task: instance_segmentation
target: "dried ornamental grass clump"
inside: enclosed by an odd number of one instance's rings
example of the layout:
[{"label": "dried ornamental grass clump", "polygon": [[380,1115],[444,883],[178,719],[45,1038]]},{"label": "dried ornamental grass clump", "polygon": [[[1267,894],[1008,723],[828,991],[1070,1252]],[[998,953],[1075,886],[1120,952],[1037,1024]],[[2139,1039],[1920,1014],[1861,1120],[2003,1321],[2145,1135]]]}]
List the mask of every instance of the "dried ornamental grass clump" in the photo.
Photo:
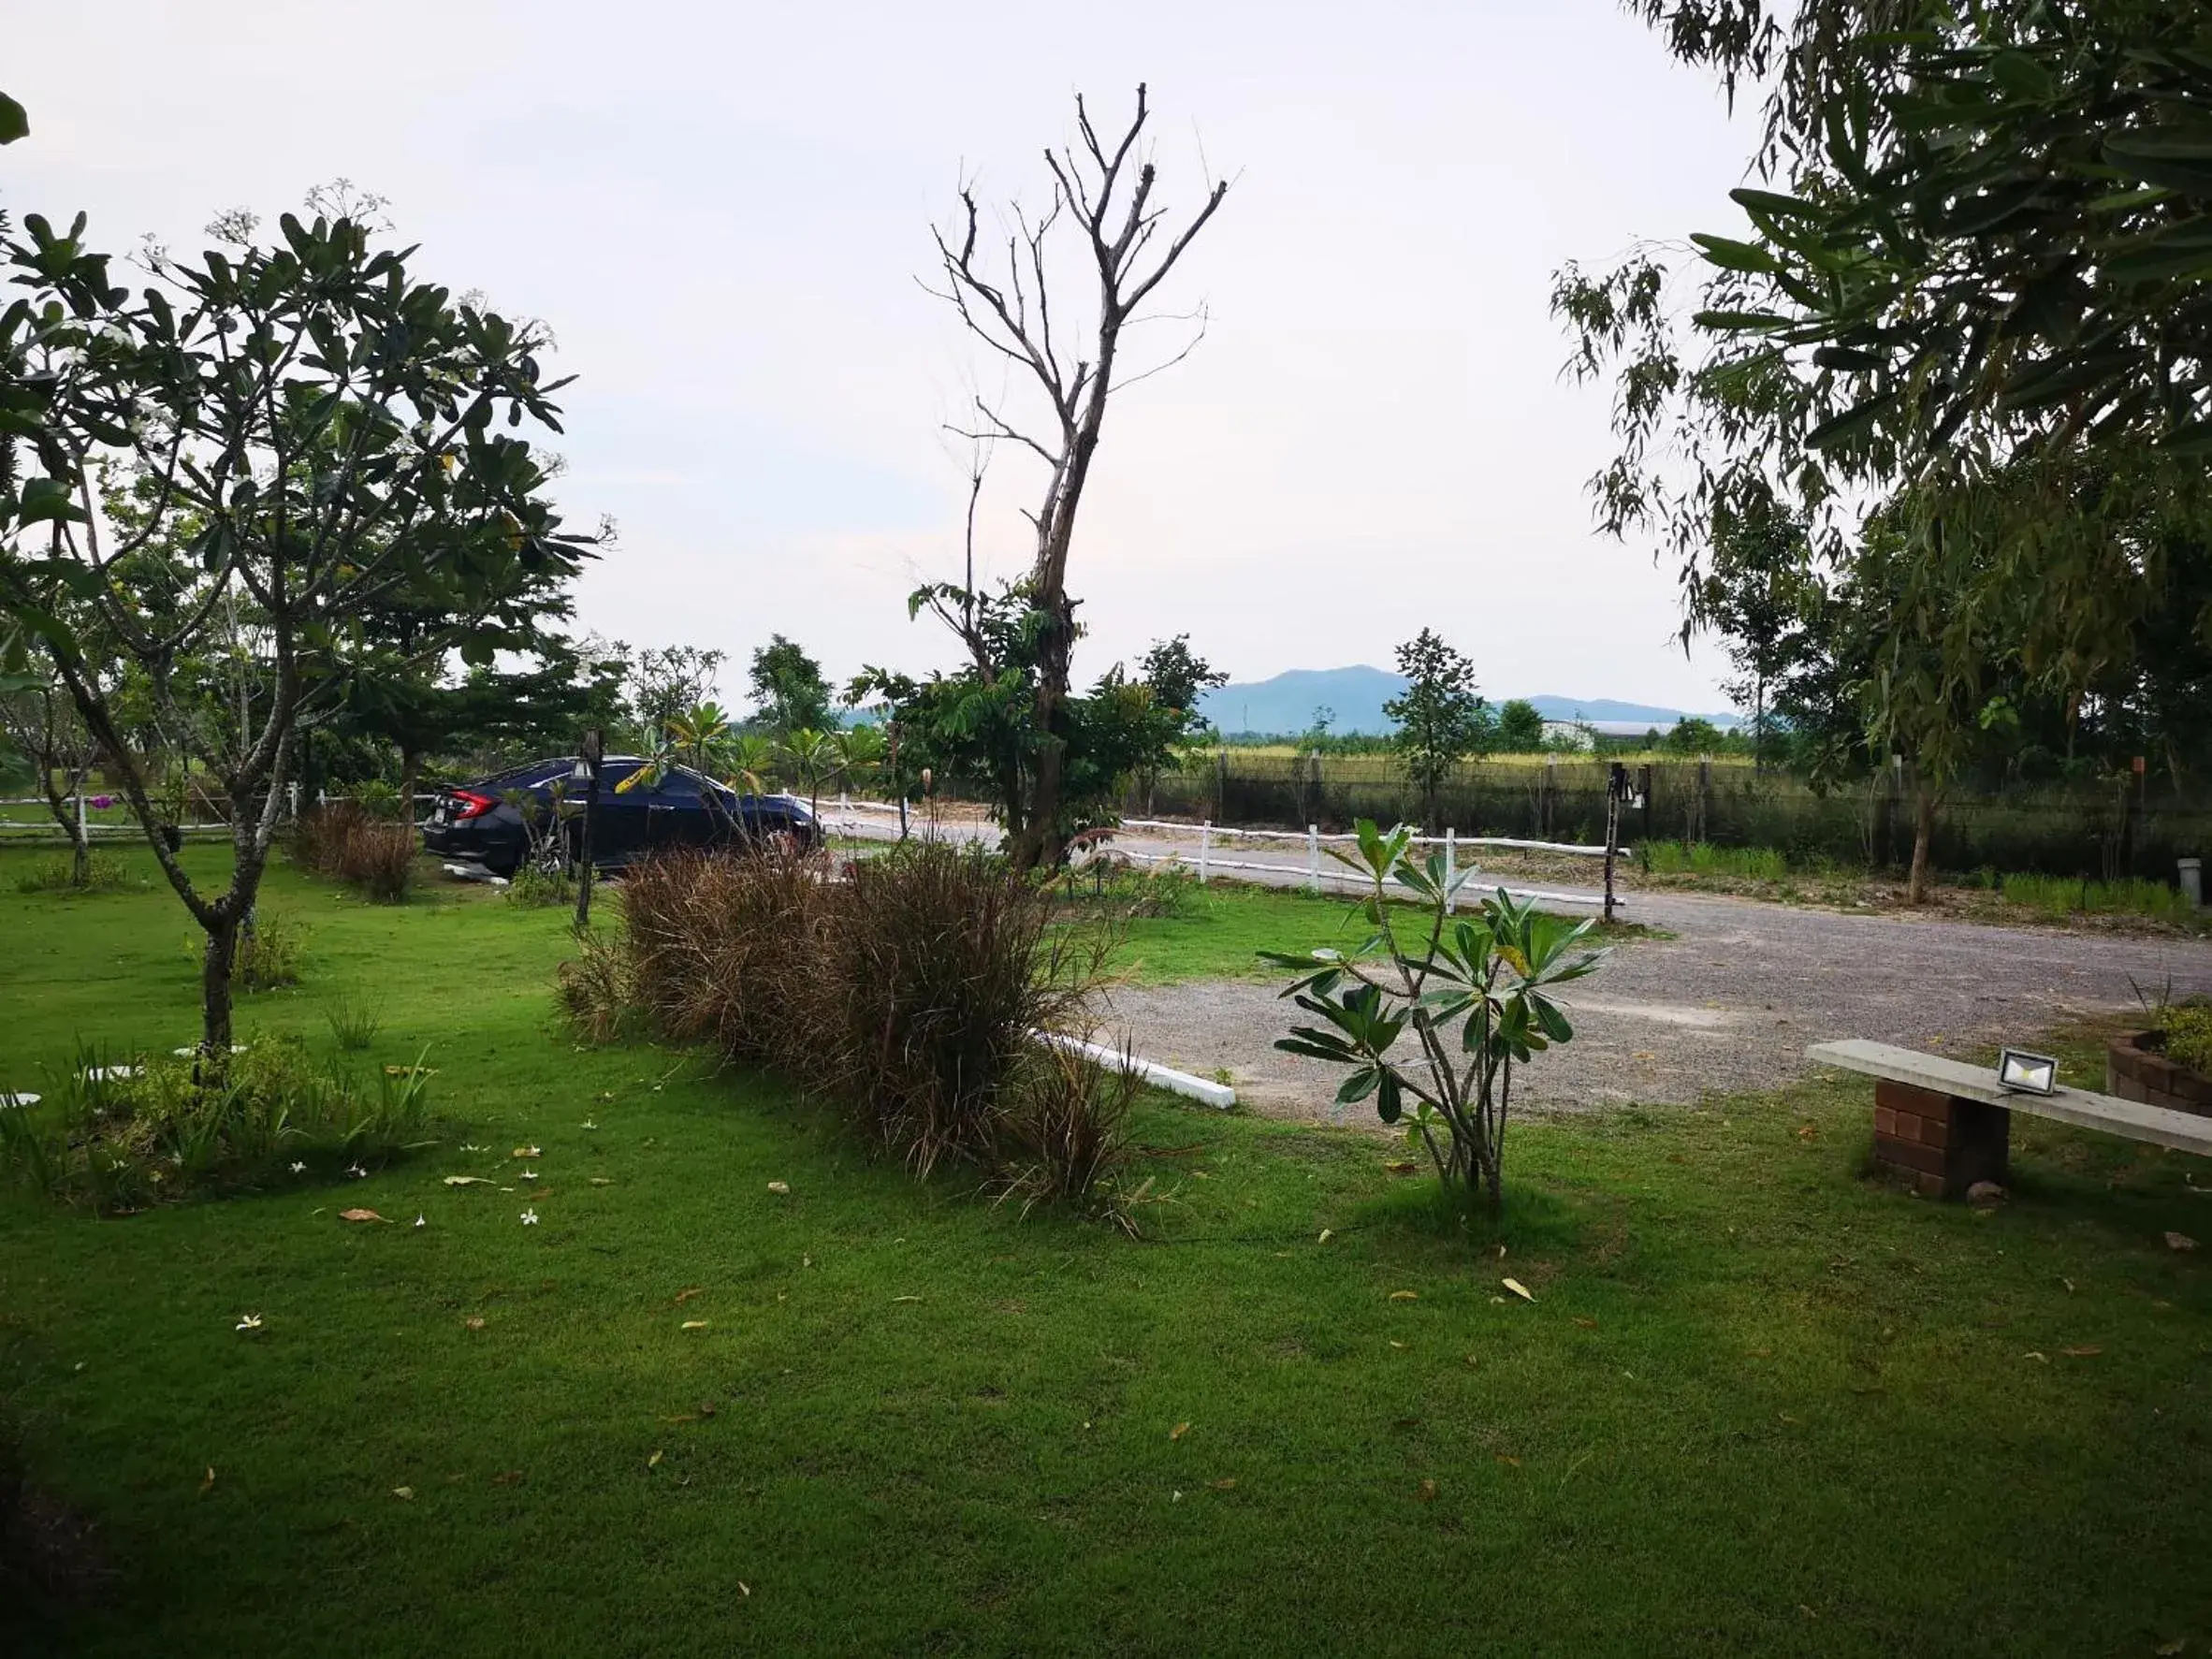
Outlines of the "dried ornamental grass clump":
[{"label": "dried ornamental grass clump", "polygon": [[579,1028],[598,1041],[620,1031],[628,1012],[663,1040],[709,1042],[730,1059],[770,1067],[841,1113],[864,1138],[925,1174],[947,1162],[981,1166],[1034,1199],[1083,1194],[1120,1160],[1127,1092],[1041,1050],[1034,1033],[1080,1029],[1113,940],[1101,927],[1069,927],[1055,895],[982,851],[916,842],[852,864],[839,876],[822,857],[771,846],[741,856],[684,853],[646,862],[625,880],[618,945],[591,941],[561,971],[561,999]]}]

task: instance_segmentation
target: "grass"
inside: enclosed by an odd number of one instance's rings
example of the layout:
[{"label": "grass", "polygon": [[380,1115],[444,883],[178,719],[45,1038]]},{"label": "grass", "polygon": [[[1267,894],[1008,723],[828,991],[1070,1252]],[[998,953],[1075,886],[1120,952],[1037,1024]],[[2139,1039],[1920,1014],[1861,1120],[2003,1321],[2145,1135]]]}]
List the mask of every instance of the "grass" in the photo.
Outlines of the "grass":
[{"label": "grass", "polygon": [[[1993,1215],[1923,1203],[1860,1179],[1870,1106],[1861,1084],[1516,1128],[1503,1232],[1455,1221],[1381,1139],[1145,1102],[1137,1124],[1157,1193],[1141,1243],[866,1163],[762,1082],[645,1046],[580,1051],[548,1015],[564,918],[435,886],[405,910],[372,906],[279,869],[271,880],[304,923],[301,987],[247,999],[240,1025],[330,1043],[323,998],[375,997],[385,1015],[371,1055],[403,1063],[428,1043],[443,1105],[466,1114],[442,1145],[383,1175],[97,1222],[28,1200],[0,1200],[0,1392],[23,1419],[33,1480],[95,1519],[118,1577],[42,1633],[77,1652],[1272,1652],[1311,1647],[1523,1653],[2143,1653],[2212,1637],[2206,1266],[2161,1238],[2212,1228],[2187,1160],[2021,1119],[2014,1201]],[[0,1087],[30,1085],[84,1040],[115,1049],[189,1037],[193,977],[166,893],[32,903],[0,880]],[[1209,910],[1133,947],[1168,961],[1174,932],[1241,943],[1342,905],[1207,896]],[[349,1204],[425,1228],[340,1223]]]},{"label": "grass", "polygon": [[2194,925],[2201,918],[2177,889],[2162,882],[2138,878],[2110,881],[2009,873],[1996,879],[2006,900],[2059,919],[2084,916],[2121,916],[2145,918],[2182,925]]}]

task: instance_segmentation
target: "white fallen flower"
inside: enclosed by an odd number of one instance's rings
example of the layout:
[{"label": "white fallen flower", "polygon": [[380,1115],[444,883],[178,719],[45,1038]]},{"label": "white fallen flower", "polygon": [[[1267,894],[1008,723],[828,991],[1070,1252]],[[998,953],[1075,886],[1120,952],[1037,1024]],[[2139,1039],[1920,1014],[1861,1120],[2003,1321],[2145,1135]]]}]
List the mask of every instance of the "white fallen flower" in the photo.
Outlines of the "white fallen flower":
[{"label": "white fallen flower", "polygon": [[534,1181],[538,1178],[534,1171],[527,1169],[519,1173],[522,1180]]},{"label": "white fallen flower", "polygon": [[521,1215],[520,1218],[523,1225],[538,1225],[539,1218],[534,1209],[526,1209]]},{"label": "white fallen flower", "polygon": [[582,1123],[581,1128],[586,1130],[596,1130],[598,1128],[596,1122],[590,1119],[587,1119]]},{"label": "white fallen flower", "polygon": [[427,1227],[427,1218],[419,1213],[415,1224],[415,1228],[419,1229]]},{"label": "white fallen flower", "polygon": [[353,1178],[366,1178],[368,1171],[357,1163],[349,1167],[346,1172]]},{"label": "white fallen flower", "polygon": [[304,1172],[307,1167],[304,1162],[296,1160],[290,1166],[290,1172],[297,1175]]},{"label": "white fallen flower", "polygon": [[262,1327],[262,1317],[258,1314],[248,1313],[240,1317],[235,1329],[240,1332],[259,1331]]}]

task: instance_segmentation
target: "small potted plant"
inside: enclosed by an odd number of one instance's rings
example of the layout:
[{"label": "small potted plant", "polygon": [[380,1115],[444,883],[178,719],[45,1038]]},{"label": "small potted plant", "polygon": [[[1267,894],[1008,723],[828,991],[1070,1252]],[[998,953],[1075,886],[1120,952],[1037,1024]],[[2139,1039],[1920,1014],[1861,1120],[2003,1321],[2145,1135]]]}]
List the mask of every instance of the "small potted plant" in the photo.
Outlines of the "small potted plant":
[{"label": "small potted plant", "polygon": [[2107,1092],[2120,1098],[2204,1115],[2212,1115],[2212,1002],[2161,1003],[2152,1027],[2113,1037],[2107,1047]]}]

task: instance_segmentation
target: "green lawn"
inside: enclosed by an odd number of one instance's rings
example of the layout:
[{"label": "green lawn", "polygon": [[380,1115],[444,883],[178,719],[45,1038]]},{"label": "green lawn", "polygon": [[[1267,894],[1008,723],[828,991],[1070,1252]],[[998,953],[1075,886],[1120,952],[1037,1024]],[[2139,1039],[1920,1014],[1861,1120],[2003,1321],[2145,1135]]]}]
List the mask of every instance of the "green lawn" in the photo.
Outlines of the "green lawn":
[{"label": "green lawn", "polygon": [[[2022,1121],[2015,1201],[1992,1215],[1906,1199],[1863,1180],[1868,1099],[1853,1085],[1515,1130],[1504,1243],[1445,1219],[1390,1142],[1147,1101],[1138,1128],[1159,1192],[1138,1243],[1100,1225],[990,1207],[954,1178],[925,1186],[862,1158],[773,1084],[648,1047],[579,1051],[549,1013],[562,919],[467,891],[384,910],[280,869],[270,896],[307,928],[306,982],[245,1003],[243,1031],[298,1029],[326,1047],[328,998],[379,1003],[385,1026],[365,1064],[410,1059],[428,1043],[453,1132],[435,1149],[370,1177],[99,1222],[24,1197],[0,1201],[0,1391],[22,1421],[36,1481],[95,1519],[115,1579],[32,1635],[72,1652],[319,1654],[872,1652],[2142,1653],[2212,1641],[2212,1404],[2204,1383],[2212,1317],[2203,1256],[2168,1249],[2167,1229],[2212,1237],[2212,1202],[2188,1189],[2194,1163]],[[33,1087],[82,1040],[115,1048],[186,1041],[195,1028],[188,921],[167,892],[20,898],[0,854],[0,1089]],[[1273,896],[1139,932],[1147,973],[1198,938],[1317,937]],[[357,1204],[405,1225],[342,1224]]]}]

